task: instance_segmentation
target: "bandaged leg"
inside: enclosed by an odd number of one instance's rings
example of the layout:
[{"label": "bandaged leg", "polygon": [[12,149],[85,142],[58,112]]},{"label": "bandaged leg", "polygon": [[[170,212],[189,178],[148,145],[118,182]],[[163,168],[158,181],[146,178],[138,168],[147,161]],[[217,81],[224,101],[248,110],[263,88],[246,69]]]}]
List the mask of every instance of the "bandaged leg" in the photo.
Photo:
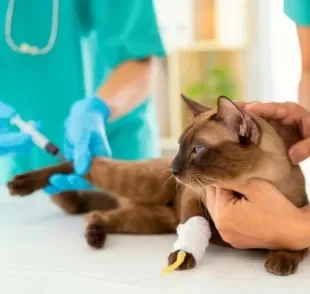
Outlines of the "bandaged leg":
[{"label": "bandaged leg", "polygon": [[211,232],[209,222],[203,217],[199,216],[195,216],[188,219],[184,224],[180,224],[177,229],[178,238],[176,242],[174,243],[173,247],[174,251],[181,250],[192,254],[195,259],[197,264],[201,260],[203,256],[205,251],[209,244],[209,240],[211,236]]}]

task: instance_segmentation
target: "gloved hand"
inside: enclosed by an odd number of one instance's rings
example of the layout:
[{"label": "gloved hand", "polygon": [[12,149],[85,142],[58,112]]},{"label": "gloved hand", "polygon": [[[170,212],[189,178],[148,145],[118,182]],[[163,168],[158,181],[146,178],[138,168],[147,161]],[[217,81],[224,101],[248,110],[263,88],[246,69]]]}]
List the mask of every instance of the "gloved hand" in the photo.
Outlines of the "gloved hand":
[{"label": "gloved hand", "polygon": [[43,189],[45,193],[50,194],[48,195],[53,195],[66,191],[91,190],[95,188],[80,176],[74,173],[71,174],[56,174],[50,177],[49,181],[50,185],[47,186]]},{"label": "gloved hand", "polygon": [[[20,132],[12,132],[7,128],[9,127],[2,127],[0,130],[0,156],[3,156],[11,154],[16,155],[29,152],[34,145],[32,140],[30,136],[26,133]],[[41,129],[41,124],[37,122],[33,122],[33,123],[37,129]]]},{"label": "gloved hand", "polygon": [[33,145],[31,138],[28,134],[19,132],[7,132],[9,133],[4,133],[0,134],[0,156],[3,156],[11,154],[16,154],[25,153],[29,151]]},{"label": "gloved hand", "polygon": [[51,177],[50,181],[50,185],[45,188],[44,191],[49,194],[54,194],[70,190],[81,190],[93,188],[93,187],[80,176],[88,172],[93,156],[100,156],[111,157],[111,150],[106,135],[105,126],[110,114],[110,110],[101,99],[94,97],[77,101],[72,107],[65,124],[65,137],[64,154],[67,159],[73,161],[75,173],[69,175],[57,174]]}]

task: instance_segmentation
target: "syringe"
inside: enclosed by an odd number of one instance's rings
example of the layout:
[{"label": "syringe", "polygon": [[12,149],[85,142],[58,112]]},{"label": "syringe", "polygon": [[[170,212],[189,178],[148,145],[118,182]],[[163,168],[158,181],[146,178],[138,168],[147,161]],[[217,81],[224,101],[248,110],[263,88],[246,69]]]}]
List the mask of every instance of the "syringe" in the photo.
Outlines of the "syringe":
[{"label": "syringe", "polygon": [[16,126],[22,131],[29,134],[31,137],[35,145],[44,150],[51,155],[54,156],[58,157],[61,161],[66,161],[65,157],[62,155],[58,147],[54,144],[34,127],[34,124],[31,122],[26,122],[21,118],[19,114],[15,114],[11,117],[10,122],[11,124]]}]

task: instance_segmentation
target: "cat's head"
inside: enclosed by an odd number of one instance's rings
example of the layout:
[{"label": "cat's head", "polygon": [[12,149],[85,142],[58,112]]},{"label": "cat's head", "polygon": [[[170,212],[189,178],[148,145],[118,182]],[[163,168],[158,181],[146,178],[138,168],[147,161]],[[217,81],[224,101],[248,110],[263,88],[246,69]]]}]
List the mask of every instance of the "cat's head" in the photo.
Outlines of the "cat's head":
[{"label": "cat's head", "polygon": [[[177,180],[192,186],[203,186],[217,182],[223,182],[232,180],[249,175],[255,175],[255,170],[261,162],[265,161],[265,166],[270,168],[273,173],[272,163],[276,164],[278,158],[284,158],[284,162],[287,162],[284,145],[280,138],[269,124],[260,118],[255,117],[245,111],[228,98],[223,96],[219,97],[217,103],[217,109],[214,110],[198,103],[182,95],[182,97],[193,117],[191,124],[185,129],[179,139],[179,148],[178,153],[171,164],[171,171]],[[269,177],[273,177],[272,173]],[[270,175],[266,175],[267,179]]]}]

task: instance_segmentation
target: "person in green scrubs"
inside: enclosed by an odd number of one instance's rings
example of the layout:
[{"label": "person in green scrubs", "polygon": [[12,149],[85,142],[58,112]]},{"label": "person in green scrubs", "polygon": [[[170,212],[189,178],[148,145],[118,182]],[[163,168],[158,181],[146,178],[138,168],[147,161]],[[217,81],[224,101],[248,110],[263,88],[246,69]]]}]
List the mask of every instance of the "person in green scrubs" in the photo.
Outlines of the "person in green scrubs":
[{"label": "person in green scrubs", "polygon": [[[153,58],[165,56],[165,52],[156,20],[154,5],[152,0],[72,0],[68,1],[52,0],[2,0],[0,4],[0,53],[0,100],[13,106],[24,120],[33,120],[40,123],[42,132],[53,142],[64,149],[66,157],[74,160],[76,169],[75,180],[70,182],[62,177],[56,190],[57,180],[46,190],[49,194],[77,188],[80,178],[76,175],[85,173],[89,167],[92,156],[98,155],[111,156],[118,159],[135,160],[160,156],[159,135],[156,115],[149,87],[150,81],[150,71]],[[15,175],[56,163],[56,159],[34,146],[27,154],[9,155],[0,158],[1,164],[0,179],[3,184]]]},{"label": "person in green scrubs", "polygon": [[301,105],[309,111],[310,111],[310,0],[284,0],[284,12],[290,20],[294,22],[296,26],[300,48],[301,56],[301,64],[302,68],[301,77],[299,85],[299,96],[298,101],[300,105]]}]

